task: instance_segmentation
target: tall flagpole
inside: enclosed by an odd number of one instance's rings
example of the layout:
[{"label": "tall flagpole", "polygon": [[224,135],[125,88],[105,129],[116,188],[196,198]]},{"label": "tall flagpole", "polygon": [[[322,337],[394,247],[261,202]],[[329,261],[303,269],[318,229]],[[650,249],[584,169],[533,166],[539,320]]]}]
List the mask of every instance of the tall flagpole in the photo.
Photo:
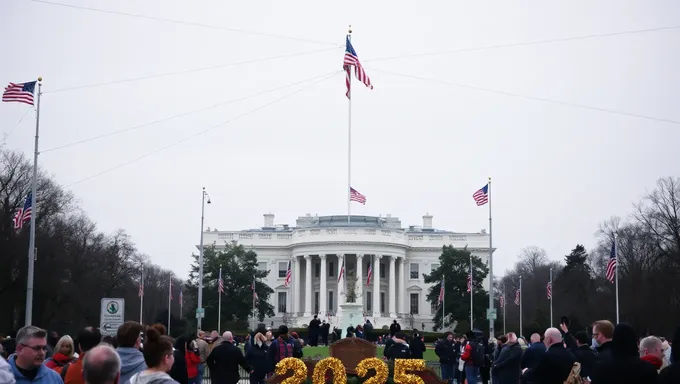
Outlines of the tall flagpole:
[{"label": "tall flagpole", "polygon": [[[347,200],[347,204],[348,214],[347,219],[348,225],[351,221],[351,156],[352,152],[351,147],[352,142],[351,138],[352,124],[352,114],[351,91],[351,69],[349,65],[345,67],[347,86],[348,108],[348,182],[347,191],[348,195]],[[352,31],[350,26],[348,30],[347,38],[351,41],[351,35]]]},{"label": "tall flagpole", "polygon": [[506,307],[507,305],[506,300],[507,300],[505,284],[504,283],[503,290],[503,333],[506,334]]},{"label": "tall flagpole", "polygon": [[[489,280],[490,284],[489,291],[489,313],[494,309],[494,291],[493,286],[494,282],[493,267],[493,258],[492,235],[492,226],[491,203],[492,202],[491,195],[491,179],[489,176],[488,181],[488,188],[487,193],[488,197],[489,219],[489,255],[488,259],[489,275]],[[492,338],[494,334],[494,320],[489,320],[489,334]]]},{"label": "tall flagpole", "polygon": [[144,325],[143,320],[143,311],[144,291],[144,283],[143,264],[141,269],[140,286],[140,318],[139,323]]},{"label": "tall flagpole", "polygon": [[617,235],[618,234],[614,233],[614,256],[616,260],[615,269],[615,280],[616,314],[616,319],[617,325],[620,321],[619,312],[619,281],[618,277],[619,261],[618,255],[619,256],[617,240]]},{"label": "tall flagpole", "polygon": [[180,293],[179,297],[180,307],[180,319],[184,318],[183,317],[183,297],[182,288],[180,285]]},{"label": "tall flagpole", "polygon": [[34,150],[34,158],[33,171],[31,201],[30,235],[28,255],[28,265],[27,288],[26,300],[25,319],[25,325],[32,325],[32,309],[34,285],[35,251],[35,228],[37,212],[36,202],[37,184],[37,173],[39,149],[39,131],[40,103],[42,82],[42,77],[38,77],[38,89],[36,109],[36,124]]},{"label": "tall flagpole", "polygon": [[252,307],[253,325],[252,330],[255,331],[256,329],[256,319],[255,315],[256,309],[255,292],[255,278],[253,279],[252,292]]},{"label": "tall flagpole", "polygon": [[172,277],[170,277],[169,280],[169,288],[168,307],[168,323],[167,332],[169,336],[170,334],[171,316],[171,312],[172,292]]},{"label": "tall flagpole", "polygon": [[553,269],[551,266],[550,271],[550,326],[552,329],[553,325]]},{"label": "tall flagpole", "polygon": [[442,284],[443,288],[442,299],[441,307],[442,305],[442,330],[446,329],[445,328],[445,278],[442,274]]},{"label": "tall flagpole", "polygon": [[[221,301],[222,291],[223,290],[218,287],[218,322],[217,326],[218,334],[222,335],[221,334],[220,332],[221,330]],[[219,281],[222,281],[222,267],[220,267],[219,272]]]},{"label": "tall flagpole", "polygon": [[472,278],[473,278],[472,273],[472,255],[470,255],[470,268],[469,272],[470,286],[470,328],[472,329],[474,328],[473,311],[473,298],[474,290]]},{"label": "tall flagpole", "polygon": [[522,317],[522,302],[523,298],[522,287],[522,277],[520,274],[519,279],[519,290],[520,294],[519,307],[519,321],[520,325],[519,327],[520,335],[518,336],[522,337],[523,333]]}]

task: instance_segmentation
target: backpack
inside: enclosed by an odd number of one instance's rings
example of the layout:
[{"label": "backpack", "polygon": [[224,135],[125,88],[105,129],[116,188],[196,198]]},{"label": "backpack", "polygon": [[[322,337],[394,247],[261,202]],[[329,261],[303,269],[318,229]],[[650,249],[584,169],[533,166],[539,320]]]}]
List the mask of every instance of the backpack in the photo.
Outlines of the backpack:
[{"label": "backpack", "polygon": [[65,382],[65,378],[69,367],[71,365],[70,361],[69,363],[67,363],[62,367],[60,372],[60,376],[63,382]]},{"label": "backpack", "polygon": [[484,346],[480,343],[474,342],[470,342],[471,352],[471,360],[472,364],[476,367],[482,367],[485,362],[485,355]]},{"label": "backpack", "polygon": [[273,342],[275,345],[275,361],[278,362],[285,358],[290,357],[294,357],[294,353],[295,345],[293,341],[289,339],[287,341],[280,337]]},{"label": "backpack", "polygon": [[581,384],[584,382],[583,381],[580,375],[581,367],[580,363],[576,362],[573,365],[568,377],[564,382],[564,384]]}]

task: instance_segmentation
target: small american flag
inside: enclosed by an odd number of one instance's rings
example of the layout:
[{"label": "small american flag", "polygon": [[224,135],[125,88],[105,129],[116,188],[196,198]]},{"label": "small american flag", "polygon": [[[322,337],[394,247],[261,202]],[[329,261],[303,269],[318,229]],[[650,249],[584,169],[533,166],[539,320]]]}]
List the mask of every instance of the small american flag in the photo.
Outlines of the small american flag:
[{"label": "small american flag", "polygon": [[345,269],[345,262],[344,257],[343,259],[340,271],[338,277],[338,282],[339,284],[344,275]]},{"label": "small american flag", "polygon": [[501,308],[503,308],[505,305],[505,296],[503,295],[501,295],[499,299],[499,303]]},{"label": "small american flag", "polygon": [[258,296],[256,292],[256,284],[255,279],[254,279],[251,285],[251,289],[253,293],[253,299],[254,301],[258,301]]},{"label": "small american flag", "polygon": [[440,305],[442,304],[444,300],[445,286],[445,281],[443,278],[441,281],[440,287],[440,291],[439,295],[438,302]]},{"label": "small american flag", "polygon": [[547,297],[550,301],[552,298],[552,282],[548,282],[547,285]]},{"label": "small american flag", "polygon": [[15,214],[13,218],[14,229],[18,231],[22,229],[25,222],[30,221],[32,213],[32,194],[33,193],[29,192],[24,202],[23,207],[18,210]]},{"label": "small american flag", "polygon": [[472,270],[471,270],[467,277],[467,292],[470,293],[472,292]]},{"label": "small american flag", "polygon": [[367,87],[373,89],[371,82],[359,60],[358,56],[351,43],[349,36],[346,36],[346,49],[344,57],[343,66],[346,73],[346,88],[347,86],[346,97],[351,100],[351,67],[355,67],[355,77]]},{"label": "small american flag", "polygon": [[354,188],[350,187],[350,201],[354,201],[364,205],[366,204],[366,197],[362,194],[356,190]]},{"label": "small american flag", "polygon": [[32,82],[20,83],[10,83],[5,89],[2,96],[2,102],[18,102],[27,104],[34,105],[34,93],[36,84],[36,80]]},{"label": "small american flag", "polygon": [[614,242],[611,249],[610,256],[607,266],[606,273],[606,277],[609,281],[613,283],[616,275],[617,263],[617,254],[616,243],[614,240]]},{"label": "small american flag", "polygon": [[285,287],[288,287],[292,281],[292,268],[291,261],[289,261],[287,268],[284,284]]},{"label": "small american flag", "polygon": [[219,271],[218,286],[218,293],[224,293],[224,285],[222,277],[222,271],[221,267]]},{"label": "small american flag", "polygon": [[521,294],[519,289],[517,289],[514,303],[517,305],[521,304],[520,303],[520,296]]},{"label": "small american flag", "polygon": [[488,197],[488,189],[489,185],[488,184],[483,187],[477,191],[472,196],[477,205],[477,206],[481,206],[487,203],[488,203],[489,198]]},{"label": "small american flag", "polygon": [[144,296],[144,285],[143,280],[140,279],[139,288],[138,296],[140,297]]},{"label": "small american flag", "polygon": [[373,273],[373,269],[372,264],[374,263],[370,262],[368,268],[366,285],[369,286],[370,286],[371,281]]}]

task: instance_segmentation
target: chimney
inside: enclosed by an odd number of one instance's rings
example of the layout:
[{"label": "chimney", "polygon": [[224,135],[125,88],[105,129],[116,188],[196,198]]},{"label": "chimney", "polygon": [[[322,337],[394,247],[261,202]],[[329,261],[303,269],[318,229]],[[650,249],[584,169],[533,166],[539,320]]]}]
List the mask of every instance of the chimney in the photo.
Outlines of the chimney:
[{"label": "chimney", "polygon": [[268,213],[263,215],[264,217],[264,228],[273,228],[274,226],[274,214]]},{"label": "chimney", "polygon": [[428,213],[422,217],[423,219],[423,229],[432,229],[432,222],[433,216],[432,216]]}]

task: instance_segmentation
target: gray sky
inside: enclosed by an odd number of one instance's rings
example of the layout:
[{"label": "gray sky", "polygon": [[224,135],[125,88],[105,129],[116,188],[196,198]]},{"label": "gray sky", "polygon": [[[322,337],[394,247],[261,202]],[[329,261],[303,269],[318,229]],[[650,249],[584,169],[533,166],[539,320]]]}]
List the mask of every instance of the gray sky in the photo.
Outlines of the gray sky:
[{"label": "gray sky", "polygon": [[[328,3],[315,1],[193,2],[150,0],[53,0],[62,3],[220,27],[212,28],[75,9],[26,0],[3,0],[0,5],[3,59],[0,63],[0,80],[5,83],[44,76],[41,116],[41,150],[220,104],[214,108],[98,140],[41,154],[40,165],[67,186],[247,113],[239,119],[123,167],[70,187],[102,231],[125,228],[142,252],[184,278],[199,238],[201,187],[206,186],[214,202],[206,209],[206,225],[222,230],[260,227],[263,212],[276,213],[276,223],[293,223],[298,214],[346,214],[347,152],[347,103],[341,66],[346,25],[353,24],[353,43],[376,89],[371,91],[353,82],[353,186],[369,198],[366,206],[353,205],[353,214],[400,216],[404,225],[421,224],[424,212],[434,214],[434,227],[464,232],[488,227],[487,209],[476,207],[471,196],[491,175],[496,274],[511,268],[520,249],[531,244],[545,248],[551,259],[561,259],[578,242],[590,248],[599,222],[614,215],[629,215],[633,203],[654,187],[657,177],[680,176],[677,148],[680,141],[680,125],[531,99],[538,98],[678,121],[680,92],[680,29],[675,29],[527,45],[506,46],[521,43],[675,26],[680,26],[680,4],[676,1],[585,1],[553,2],[385,1]],[[0,133],[10,133],[6,146],[31,154],[34,118],[30,114],[16,127],[28,107],[22,104],[0,105]],[[176,72],[181,74],[59,92],[50,91]],[[415,54],[501,45],[507,47],[419,56]],[[332,78],[263,93],[270,90],[335,72]],[[279,56],[283,58],[228,66],[223,65]],[[227,29],[251,30],[260,34],[238,33]],[[260,96],[224,104],[256,93]]]}]

